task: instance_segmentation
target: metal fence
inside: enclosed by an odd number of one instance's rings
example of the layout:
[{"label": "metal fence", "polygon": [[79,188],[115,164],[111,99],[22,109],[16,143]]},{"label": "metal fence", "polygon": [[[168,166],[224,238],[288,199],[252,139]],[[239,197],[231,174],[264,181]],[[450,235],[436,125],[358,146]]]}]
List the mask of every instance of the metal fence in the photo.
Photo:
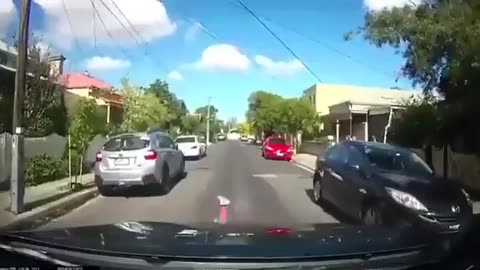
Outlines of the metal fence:
[{"label": "metal fence", "polygon": [[[25,159],[27,160],[35,156],[44,154],[61,159],[65,154],[66,149],[67,151],[68,138],[56,134],[52,134],[45,137],[25,138],[25,144],[24,151]],[[8,188],[11,171],[11,142],[12,136],[8,133],[2,133],[0,136],[0,190],[3,189]],[[106,141],[106,137],[102,135],[98,135],[90,142],[84,157],[84,164],[90,164],[94,162],[96,153]]]}]

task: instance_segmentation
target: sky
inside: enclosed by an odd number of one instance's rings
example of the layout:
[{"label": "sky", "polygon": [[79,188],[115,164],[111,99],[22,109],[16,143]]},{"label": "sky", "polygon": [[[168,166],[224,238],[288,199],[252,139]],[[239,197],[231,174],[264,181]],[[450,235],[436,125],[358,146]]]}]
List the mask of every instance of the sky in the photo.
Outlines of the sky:
[{"label": "sky", "polygon": [[[53,52],[61,52],[67,59],[65,65],[66,72],[87,72],[119,88],[121,78],[126,77],[132,82],[140,86],[145,86],[157,79],[166,80],[175,94],[185,101],[190,110],[206,105],[210,96],[211,102],[219,111],[219,117],[225,119],[232,117],[243,120],[247,107],[249,94],[258,90],[270,91],[286,97],[300,97],[304,90],[316,83],[347,84],[376,87],[390,87],[411,88],[411,83],[407,79],[397,78],[404,59],[390,48],[378,48],[359,37],[351,41],[344,41],[344,34],[362,25],[366,12],[415,3],[421,0],[299,0],[295,1],[279,0],[241,0],[258,17],[287,45],[289,50],[280,42],[235,0],[111,0],[33,0],[31,19],[31,31],[37,37],[41,37],[41,45]],[[0,39],[10,43],[17,30],[21,0],[0,0]]]}]

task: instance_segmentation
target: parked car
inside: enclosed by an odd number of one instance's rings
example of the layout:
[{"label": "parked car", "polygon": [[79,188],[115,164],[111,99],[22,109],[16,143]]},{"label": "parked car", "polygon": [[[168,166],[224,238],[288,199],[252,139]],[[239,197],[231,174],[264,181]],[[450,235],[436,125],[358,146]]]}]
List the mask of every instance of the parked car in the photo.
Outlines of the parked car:
[{"label": "parked car", "polygon": [[225,141],[227,138],[228,137],[224,134],[222,133],[217,135],[217,140],[220,141]]},{"label": "parked car", "polygon": [[248,140],[248,136],[246,134],[242,134],[240,137],[240,141],[245,142]]},{"label": "parked car", "polygon": [[207,147],[205,141],[200,138],[199,136],[193,135],[183,135],[185,136],[180,136],[176,138],[175,143],[180,151],[182,151],[183,155],[188,158],[194,158],[199,159],[204,156],[205,156],[207,151]]},{"label": "parked car", "polygon": [[314,198],[316,202],[326,201],[348,216],[361,220],[366,224],[375,224],[392,225],[405,224],[418,225],[429,230],[433,230],[443,233],[452,233],[465,232],[472,222],[472,206],[468,194],[454,181],[435,176],[433,172],[423,160],[410,150],[395,146],[375,142],[345,141],[328,148],[323,158],[317,159],[316,167],[313,179]]},{"label": "parked car", "polygon": [[167,133],[161,132],[152,132],[150,133],[142,133],[122,134],[111,137],[103,146],[101,150],[96,156],[96,161],[94,171],[96,186],[101,194],[108,194],[116,187],[125,187],[142,185],[157,185],[162,188],[165,192],[169,192],[173,179],[184,174],[185,165],[182,152],[177,149],[174,142]]},{"label": "parked car", "polygon": [[268,138],[264,141],[262,148],[262,157],[263,157],[267,159],[280,159],[290,161],[293,155],[292,146],[286,143],[285,139],[279,137],[273,136]]}]

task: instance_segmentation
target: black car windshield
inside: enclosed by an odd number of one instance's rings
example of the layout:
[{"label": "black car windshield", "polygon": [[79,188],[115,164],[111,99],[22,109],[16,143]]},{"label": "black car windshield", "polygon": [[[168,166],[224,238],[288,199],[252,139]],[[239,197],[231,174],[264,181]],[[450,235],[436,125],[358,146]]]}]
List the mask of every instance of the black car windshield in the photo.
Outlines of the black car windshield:
[{"label": "black car windshield", "polygon": [[272,138],[271,140],[270,138],[270,143],[273,144],[278,144],[282,145],[287,143],[286,142],[284,139],[280,138]]},{"label": "black car windshield", "polygon": [[195,143],[195,137],[180,137],[182,138],[177,138],[175,142],[178,143]]},{"label": "black car windshield", "polygon": [[431,175],[432,171],[426,163],[419,157],[415,154],[411,152],[405,151],[396,151],[392,149],[385,149],[370,147],[364,147],[364,154],[368,163],[372,166],[380,170],[393,171],[407,174],[412,175]]},{"label": "black car windshield", "polygon": [[108,151],[118,151],[122,150],[124,151],[133,150],[137,150],[145,148],[149,146],[150,141],[147,139],[136,136],[122,136],[118,137],[115,137],[111,139],[104,144],[103,150]]}]

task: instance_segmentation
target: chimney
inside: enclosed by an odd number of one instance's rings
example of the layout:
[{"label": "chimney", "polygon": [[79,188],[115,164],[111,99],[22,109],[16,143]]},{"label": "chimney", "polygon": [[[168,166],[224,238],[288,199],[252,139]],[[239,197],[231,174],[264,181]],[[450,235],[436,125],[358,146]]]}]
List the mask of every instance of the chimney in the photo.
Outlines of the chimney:
[{"label": "chimney", "polygon": [[59,75],[63,74],[64,70],[64,62],[66,59],[61,53],[60,55],[52,56],[51,55],[48,59],[49,64],[50,62],[51,71],[51,75]]}]

